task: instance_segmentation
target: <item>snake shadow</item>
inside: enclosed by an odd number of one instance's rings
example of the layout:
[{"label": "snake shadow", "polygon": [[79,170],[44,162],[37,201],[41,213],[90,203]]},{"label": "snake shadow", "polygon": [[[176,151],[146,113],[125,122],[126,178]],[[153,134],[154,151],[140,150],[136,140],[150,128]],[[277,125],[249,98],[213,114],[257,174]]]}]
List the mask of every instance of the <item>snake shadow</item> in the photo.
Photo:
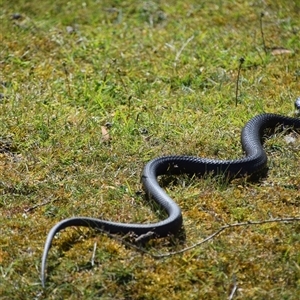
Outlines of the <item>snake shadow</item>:
[{"label": "snake shadow", "polygon": [[[268,175],[268,166],[257,172],[250,175],[236,176],[231,176],[223,174],[213,175],[215,174],[195,174],[191,175],[183,173],[179,173],[174,176],[174,173],[161,176],[158,179],[159,185],[164,189],[169,187],[182,185],[183,180],[187,180],[190,182],[194,181],[212,179],[216,181],[218,185],[222,186],[222,188],[226,188],[229,184],[241,184],[245,185],[250,184],[258,184],[262,182]],[[162,220],[168,217],[167,213],[154,201],[148,193],[144,193],[140,191],[136,194],[140,196],[145,205],[151,208],[152,212],[154,213],[158,220]],[[186,240],[186,232],[183,224],[181,228],[176,234],[169,235],[165,239],[169,240],[169,246],[171,247],[178,244],[183,245]],[[145,246],[154,236],[146,236],[137,242],[137,244]],[[199,193],[200,196],[200,190]]]}]

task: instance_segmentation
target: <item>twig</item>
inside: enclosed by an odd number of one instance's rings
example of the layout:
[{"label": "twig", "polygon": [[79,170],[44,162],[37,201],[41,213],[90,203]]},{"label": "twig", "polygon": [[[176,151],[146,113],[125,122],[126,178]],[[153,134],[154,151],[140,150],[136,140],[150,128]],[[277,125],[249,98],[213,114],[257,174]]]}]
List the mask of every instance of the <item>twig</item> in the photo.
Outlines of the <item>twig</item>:
[{"label": "twig", "polygon": [[121,82],[122,86],[123,86],[126,93],[127,95],[128,93],[127,87],[122,78],[123,75],[124,77],[124,72],[121,72],[123,71],[119,68],[117,68],[117,73]]},{"label": "twig", "polygon": [[139,236],[133,241],[137,242],[135,243],[143,241],[152,237],[156,235],[155,234],[153,231],[150,231],[146,233]]},{"label": "twig", "polygon": [[236,87],[235,104],[237,107],[238,99],[239,83],[240,74],[242,66],[242,64],[243,64],[245,60],[242,56],[239,60],[240,64],[239,65],[237,79],[236,83]]},{"label": "twig", "polygon": [[40,203],[35,205],[31,207],[24,209],[25,214],[26,213],[33,210],[37,208],[45,205],[51,202],[57,200],[55,199],[56,200],[51,200],[51,197],[46,198],[42,203]]},{"label": "twig", "polygon": [[283,218],[271,219],[259,221],[251,221],[243,222],[239,223],[227,224],[223,226],[218,230],[204,239],[188,247],[181,249],[181,250],[158,255],[149,253],[152,257],[157,258],[162,258],[182,253],[197,247],[211,240],[225,230],[229,228],[230,228],[253,225],[259,225],[269,223],[292,222],[296,221],[300,221],[300,216],[298,217],[293,217]]},{"label": "twig", "polygon": [[264,16],[264,14],[265,13],[261,12],[260,17],[260,28],[262,39],[264,52],[267,54],[267,49],[264,36],[263,27],[263,22],[262,20]]},{"label": "twig", "polygon": [[181,54],[184,49],[188,44],[188,43],[194,39],[194,36],[192,36],[188,39],[187,40],[186,42],[185,42],[177,53],[175,58],[175,62],[177,62]]},{"label": "twig", "polygon": [[71,98],[71,92],[70,85],[69,74],[66,63],[67,62],[63,62],[62,65],[64,70],[66,83],[68,91],[68,94]]},{"label": "twig", "polygon": [[233,275],[233,284],[234,284],[230,295],[228,299],[228,300],[232,300],[234,296],[234,294],[235,294],[237,290],[237,286],[236,277],[237,276]]},{"label": "twig", "polygon": [[94,266],[95,262],[95,257],[97,246],[97,242],[94,243],[94,244],[92,256],[91,261],[91,265]]}]

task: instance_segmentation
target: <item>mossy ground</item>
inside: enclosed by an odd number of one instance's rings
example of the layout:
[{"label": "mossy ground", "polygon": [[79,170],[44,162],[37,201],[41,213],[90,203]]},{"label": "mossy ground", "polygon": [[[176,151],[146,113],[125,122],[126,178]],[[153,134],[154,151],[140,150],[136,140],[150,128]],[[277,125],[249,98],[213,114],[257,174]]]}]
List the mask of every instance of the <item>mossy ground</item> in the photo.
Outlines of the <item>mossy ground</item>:
[{"label": "mossy ground", "polygon": [[[124,222],[150,222],[159,218],[146,202],[140,182],[141,169],[151,158],[171,154],[199,155],[204,157],[235,158],[241,156],[240,131],[247,120],[263,111],[291,115],[294,101],[300,94],[300,69],[299,56],[300,42],[299,1],[140,1],[16,1],[1,2],[0,155],[0,210],[1,215],[0,254],[0,299],[228,299],[236,283],[233,299],[300,299],[300,222],[264,224],[230,229],[206,243],[182,254],[155,260],[104,235],[87,230],[70,228],[60,233],[49,253],[47,287],[42,289],[39,276],[42,251],[47,233],[53,225],[63,218],[82,215]],[[299,135],[295,134],[295,141],[288,145],[283,134],[278,134],[264,144],[270,158],[268,176],[255,183],[242,179],[226,184],[214,179],[200,179],[181,176],[165,187],[183,210],[186,240],[171,238],[150,241],[145,248],[156,253],[179,250],[200,240],[227,223],[299,216],[300,188],[300,152]],[[246,58],[241,70],[237,107],[235,96],[240,57]],[[95,263],[90,263],[96,244]],[[264,34],[264,47],[260,23]]]}]

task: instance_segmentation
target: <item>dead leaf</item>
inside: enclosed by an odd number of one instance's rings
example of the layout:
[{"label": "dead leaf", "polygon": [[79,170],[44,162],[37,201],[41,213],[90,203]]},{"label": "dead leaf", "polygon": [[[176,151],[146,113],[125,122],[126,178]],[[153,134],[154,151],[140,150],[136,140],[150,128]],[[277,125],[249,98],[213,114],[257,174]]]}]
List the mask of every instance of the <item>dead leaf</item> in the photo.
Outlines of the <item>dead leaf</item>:
[{"label": "dead leaf", "polygon": [[274,48],[271,50],[271,54],[275,56],[277,55],[290,54],[292,53],[292,51],[288,49],[282,48]]},{"label": "dead leaf", "polygon": [[101,126],[102,140],[103,142],[107,142],[111,139],[110,138],[109,134],[105,126]]}]

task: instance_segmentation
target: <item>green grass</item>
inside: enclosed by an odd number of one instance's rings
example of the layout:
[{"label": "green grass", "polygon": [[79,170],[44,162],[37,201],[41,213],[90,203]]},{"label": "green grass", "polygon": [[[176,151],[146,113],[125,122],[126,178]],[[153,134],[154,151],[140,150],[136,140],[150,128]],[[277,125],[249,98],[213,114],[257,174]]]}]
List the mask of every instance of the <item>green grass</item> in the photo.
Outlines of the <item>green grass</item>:
[{"label": "green grass", "polygon": [[[157,259],[126,246],[114,239],[85,229],[69,228],[58,235],[48,257],[47,287],[43,291],[39,277],[42,251],[47,233],[54,224],[66,217],[83,215],[123,222],[152,222],[159,217],[147,203],[140,182],[140,174],[147,161],[158,156],[172,154],[196,155],[205,157],[234,158],[241,156],[240,133],[245,122],[258,113],[271,112],[292,115],[294,100],[299,97],[300,85],[299,49],[300,43],[299,1],[181,1],[41,1],[3,1],[1,5],[0,86],[0,295],[0,299],[228,299],[236,281],[238,289],[232,299],[297,299],[300,292],[300,222],[263,224],[228,229],[207,243],[178,255]],[[295,143],[287,145],[283,134],[279,133],[264,144],[270,158],[268,176],[255,184],[242,179],[226,184],[212,178],[200,179],[184,177],[169,178],[168,192],[183,209],[185,241],[173,237],[150,241],[145,247],[154,254],[176,251],[195,243],[216,231],[224,224],[287,217],[299,217],[300,163],[300,142],[297,134]],[[245,57],[239,82],[238,106],[234,98],[240,57]],[[291,53],[272,55],[272,48],[287,48]],[[260,16],[263,11],[262,23],[266,47],[265,52],[260,27]],[[90,264],[96,242],[95,265]]]}]

